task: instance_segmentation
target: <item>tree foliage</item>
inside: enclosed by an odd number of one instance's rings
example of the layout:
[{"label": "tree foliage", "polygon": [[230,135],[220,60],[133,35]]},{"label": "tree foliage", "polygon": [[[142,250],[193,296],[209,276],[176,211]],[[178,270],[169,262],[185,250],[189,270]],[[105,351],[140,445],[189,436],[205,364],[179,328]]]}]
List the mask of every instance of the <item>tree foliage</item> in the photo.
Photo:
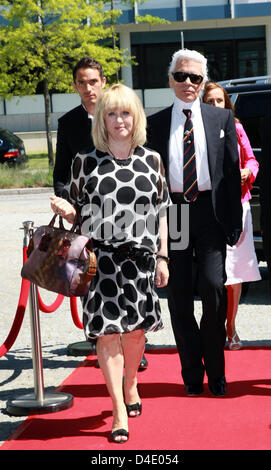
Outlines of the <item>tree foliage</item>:
[{"label": "tree foliage", "polygon": [[9,97],[15,94],[19,95],[32,94],[36,92],[37,85],[45,79],[48,83],[48,88],[65,92],[72,91],[71,84],[71,68],[83,55],[90,55],[102,63],[106,76],[112,76],[127,60],[124,55],[118,48],[112,49],[112,39],[114,32],[111,25],[121,12],[117,10],[104,10],[102,0],[1,0],[0,4],[2,17],[7,21],[0,28],[0,39],[1,43],[0,54],[1,69],[0,74],[0,94],[5,97]]},{"label": "tree foliage", "polygon": [[[72,88],[71,71],[76,62],[84,56],[89,55],[101,63],[108,82],[118,77],[118,71],[121,66],[127,65],[133,58],[127,57],[127,52],[118,48],[114,24],[123,11],[114,9],[114,0],[0,0],[0,15],[3,20],[0,24],[0,96],[7,98],[17,95],[21,96],[36,94],[37,88],[42,89],[45,103],[45,117],[49,164],[52,167],[54,163],[50,119],[50,91],[71,92]],[[143,21],[152,22],[161,22],[148,14]],[[123,2],[134,4],[136,0],[123,0]]]}]

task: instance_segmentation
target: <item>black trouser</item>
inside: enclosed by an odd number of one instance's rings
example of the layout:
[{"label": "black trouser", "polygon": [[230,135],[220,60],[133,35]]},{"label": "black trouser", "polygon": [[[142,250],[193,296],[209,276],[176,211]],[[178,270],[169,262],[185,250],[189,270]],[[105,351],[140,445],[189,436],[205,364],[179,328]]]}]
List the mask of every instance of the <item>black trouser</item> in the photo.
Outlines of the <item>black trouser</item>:
[{"label": "black trouser", "polygon": [[[225,268],[226,244],[225,236],[215,218],[213,211],[210,191],[200,194],[195,202],[189,204],[189,244],[187,248],[182,250],[171,250],[173,240],[169,234],[170,274],[168,288],[168,302],[173,330],[181,362],[183,379],[186,384],[199,383],[203,381],[204,368],[209,379],[219,378],[225,375],[224,349],[226,337],[225,324],[227,308],[227,292],[224,284],[226,279]],[[195,254],[198,271],[198,289],[202,302],[202,315],[199,328],[194,315],[194,293],[193,258]],[[181,211],[182,197],[174,192],[171,196],[173,204],[178,204],[177,214],[178,218],[177,222],[179,231],[182,223],[181,218]],[[172,222],[169,214],[169,231]]]}]

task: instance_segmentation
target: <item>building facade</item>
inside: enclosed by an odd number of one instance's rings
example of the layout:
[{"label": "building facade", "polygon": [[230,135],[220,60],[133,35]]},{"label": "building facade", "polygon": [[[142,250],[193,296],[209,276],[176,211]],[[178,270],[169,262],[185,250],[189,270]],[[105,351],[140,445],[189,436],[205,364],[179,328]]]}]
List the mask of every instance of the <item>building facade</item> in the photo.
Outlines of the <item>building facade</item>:
[{"label": "building facade", "polygon": [[[196,50],[204,54],[208,60],[209,78],[217,81],[235,78],[254,77],[271,74],[271,0],[142,0],[129,7],[127,0],[111,0],[106,8],[122,9],[122,15],[117,19],[116,28],[119,35],[120,47],[127,50],[127,54],[134,57],[136,65],[122,67],[121,78],[124,83],[136,90],[143,103],[147,115],[171,104],[173,100],[173,93],[169,87],[167,70],[173,53],[182,47]],[[0,99],[0,125],[13,131],[30,132],[44,130],[44,105],[41,96],[33,97],[14,97],[10,100]],[[56,130],[58,117],[73,107],[79,96],[72,94],[52,96],[52,127]],[[165,24],[136,22],[137,14],[142,16],[149,15],[167,20]],[[36,99],[40,99],[39,105]]]},{"label": "building facade", "polygon": [[[126,49],[135,59],[138,65],[122,68],[122,78],[125,83],[137,90],[142,97],[146,109],[167,105],[172,97],[168,85],[167,69],[172,55],[177,49],[184,47],[197,50],[205,55],[208,60],[209,78],[216,81],[237,78],[267,75],[271,75],[271,1],[267,0],[166,0],[148,0],[133,7],[127,7],[118,0],[114,0],[114,9],[119,7],[124,11],[117,24],[121,47]],[[148,14],[168,20],[169,24],[158,24],[136,23],[137,12],[143,16]]]}]

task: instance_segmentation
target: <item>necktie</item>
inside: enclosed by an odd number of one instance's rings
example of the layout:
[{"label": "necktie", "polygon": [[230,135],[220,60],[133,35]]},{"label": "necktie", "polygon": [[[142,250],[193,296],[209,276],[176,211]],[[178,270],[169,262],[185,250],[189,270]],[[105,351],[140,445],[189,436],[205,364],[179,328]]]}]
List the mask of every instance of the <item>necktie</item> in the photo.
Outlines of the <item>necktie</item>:
[{"label": "necktie", "polygon": [[191,118],[191,110],[187,109],[182,110],[186,116],[186,121],[184,127],[184,132],[183,143],[184,147],[183,162],[183,186],[184,198],[189,202],[195,200],[198,194],[197,174],[196,167],[196,158],[194,145],[194,141],[193,124]]}]

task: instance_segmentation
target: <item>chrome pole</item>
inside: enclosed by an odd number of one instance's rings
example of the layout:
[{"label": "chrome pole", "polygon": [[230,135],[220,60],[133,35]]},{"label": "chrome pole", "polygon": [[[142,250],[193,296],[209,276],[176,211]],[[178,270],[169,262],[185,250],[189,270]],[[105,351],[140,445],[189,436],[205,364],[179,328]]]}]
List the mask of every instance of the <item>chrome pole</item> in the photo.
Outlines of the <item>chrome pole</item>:
[{"label": "chrome pole", "polygon": [[[30,312],[31,339],[32,341],[32,355],[34,382],[34,393],[27,394],[14,400],[9,400],[7,403],[7,412],[11,415],[20,416],[24,416],[32,414],[42,414],[59,411],[71,407],[73,403],[73,397],[71,394],[60,392],[44,392],[43,366],[39,311],[37,285],[31,282],[29,292],[30,304],[29,308]],[[34,223],[31,221],[23,222],[24,234],[24,247],[28,246],[30,238],[33,232],[33,227]]]},{"label": "chrome pole", "polygon": [[24,247],[28,247],[29,243],[30,236],[31,230],[33,231],[34,226],[34,222],[32,221],[26,221],[24,222],[23,223],[24,234],[23,245]]},{"label": "chrome pole", "polygon": [[41,344],[40,325],[39,310],[38,301],[37,286],[31,282],[29,296],[30,294],[30,320],[31,328],[32,350],[33,371],[34,375],[34,385],[35,395],[37,402],[43,405],[44,401],[44,387],[43,370],[42,349]]},{"label": "chrome pole", "polygon": [[[33,369],[34,377],[34,384],[35,396],[38,403],[43,404],[44,400],[44,385],[43,372],[42,349],[41,343],[40,324],[37,287],[34,283],[30,283],[30,289],[29,293],[30,303],[30,322],[31,330],[32,352]],[[24,247],[28,247],[30,238],[30,236],[33,236],[34,222],[32,221],[23,221],[24,234],[24,238],[23,243]]]}]

